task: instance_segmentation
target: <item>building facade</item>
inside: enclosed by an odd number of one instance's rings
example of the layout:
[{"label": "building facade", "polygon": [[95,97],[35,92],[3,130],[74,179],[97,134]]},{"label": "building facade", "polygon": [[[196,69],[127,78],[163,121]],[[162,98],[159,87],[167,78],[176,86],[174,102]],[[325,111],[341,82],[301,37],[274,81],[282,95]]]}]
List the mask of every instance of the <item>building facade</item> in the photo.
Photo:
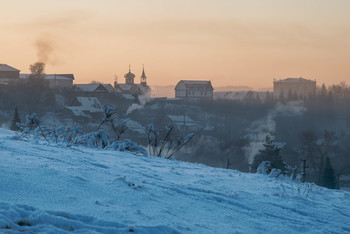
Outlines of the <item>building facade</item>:
[{"label": "building facade", "polygon": [[[56,89],[60,89],[69,88],[67,89],[73,88],[73,84],[74,76],[73,74],[45,74],[44,76],[44,80],[46,81],[49,87],[49,88]],[[31,75],[32,74],[20,74],[20,79],[25,82],[27,82]]]},{"label": "building facade", "polygon": [[288,93],[295,95],[295,94],[299,97],[306,97],[310,95],[312,95],[316,93],[316,81],[302,78],[285,78],[287,79],[278,80],[274,80],[273,84],[274,88],[274,95],[277,96],[284,94],[284,95],[288,95]]},{"label": "building facade", "polygon": [[177,84],[175,88],[175,98],[188,99],[207,99],[212,100],[213,98],[213,92],[214,90],[212,86],[211,81],[191,80],[182,80],[177,83]]},{"label": "building facade", "polygon": [[[20,74],[20,70],[17,69],[5,64],[0,64],[0,83],[4,85],[13,84],[26,83],[30,78],[31,74]],[[44,79],[47,83],[50,89],[51,88],[72,88],[73,86],[74,75],[72,74],[44,74]]]}]

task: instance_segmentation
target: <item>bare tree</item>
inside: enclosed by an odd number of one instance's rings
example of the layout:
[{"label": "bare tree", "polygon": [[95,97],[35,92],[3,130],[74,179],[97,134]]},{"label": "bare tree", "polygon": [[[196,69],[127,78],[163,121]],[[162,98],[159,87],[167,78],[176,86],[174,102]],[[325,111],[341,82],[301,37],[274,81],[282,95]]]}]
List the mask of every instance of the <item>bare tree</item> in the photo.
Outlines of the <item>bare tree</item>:
[{"label": "bare tree", "polygon": [[176,136],[176,130],[174,126],[170,125],[166,126],[165,130],[163,134],[155,128],[153,124],[150,124],[145,127],[145,131],[147,136],[148,146],[149,155],[151,155],[159,157],[163,157],[169,159],[173,157],[175,153],[179,151],[182,147],[189,143],[194,136],[194,134],[192,133],[185,136]]},{"label": "bare tree", "polygon": [[117,110],[114,108],[106,105],[102,107],[103,113],[104,111],[104,117],[97,130],[98,131],[101,127],[102,125],[106,123],[110,123],[112,129],[116,136],[116,141],[120,140],[121,136],[126,132],[128,128],[126,124],[128,120],[128,119],[122,121],[121,123],[117,124],[116,125],[114,121],[117,119],[116,113],[117,115]]},{"label": "bare tree", "polygon": [[45,63],[40,62],[36,62],[36,63],[30,65],[29,70],[30,68],[31,73],[30,78],[35,79],[44,79],[45,77],[45,65],[46,67]]},{"label": "bare tree", "polygon": [[[29,70],[30,68],[31,73],[28,79],[28,85],[32,88],[36,89],[37,90],[44,91],[40,89],[44,88],[43,87],[47,86],[47,83],[45,81],[45,63],[40,62],[36,62],[36,63],[30,65]],[[40,91],[39,94],[41,93]]]}]

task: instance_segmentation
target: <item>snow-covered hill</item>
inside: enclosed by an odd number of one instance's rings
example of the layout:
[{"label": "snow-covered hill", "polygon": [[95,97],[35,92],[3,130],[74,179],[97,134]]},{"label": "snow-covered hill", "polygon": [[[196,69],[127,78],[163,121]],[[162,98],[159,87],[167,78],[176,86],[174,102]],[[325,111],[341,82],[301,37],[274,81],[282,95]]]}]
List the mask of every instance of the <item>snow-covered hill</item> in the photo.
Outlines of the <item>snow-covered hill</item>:
[{"label": "snow-covered hill", "polygon": [[79,233],[126,233],[132,231],[136,233],[281,233],[301,232],[344,233],[350,232],[350,192],[336,191],[314,186],[308,197],[297,195],[298,185],[287,179],[279,180],[263,175],[241,173],[237,171],[213,168],[207,166],[169,160],[153,157],[141,157],[125,153],[84,148],[71,149],[59,146],[39,145],[9,139],[15,133],[0,128],[0,232],[15,233],[20,231],[61,233],[73,231]]}]

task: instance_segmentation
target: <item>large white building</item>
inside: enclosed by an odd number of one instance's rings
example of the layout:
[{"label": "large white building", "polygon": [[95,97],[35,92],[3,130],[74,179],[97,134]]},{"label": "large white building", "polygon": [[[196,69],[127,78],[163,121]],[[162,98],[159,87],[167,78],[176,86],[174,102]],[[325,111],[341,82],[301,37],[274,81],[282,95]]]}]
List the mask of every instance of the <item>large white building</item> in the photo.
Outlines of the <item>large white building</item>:
[{"label": "large white building", "polygon": [[[48,84],[49,88],[55,88],[59,89],[66,88],[73,88],[73,84],[74,76],[73,74],[45,74],[44,79]],[[27,81],[29,78],[31,74],[20,74],[20,79]]]},{"label": "large white building", "polygon": [[316,81],[302,78],[285,78],[287,79],[278,80],[274,80],[273,84],[274,86],[274,95],[277,96],[281,95],[282,92],[285,95],[289,94],[287,93],[295,94],[300,97],[301,96],[302,96],[306,97],[310,95],[315,94],[316,90]]},{"label": "large white building", "polygon": [[213,92],[214,90],[210,81],[194,80],[182,80],[177,83],[177,84],[175,88],[175,96],[176,98],[189,99],[195,99],[199,100],[204,99],[213,99]]}]

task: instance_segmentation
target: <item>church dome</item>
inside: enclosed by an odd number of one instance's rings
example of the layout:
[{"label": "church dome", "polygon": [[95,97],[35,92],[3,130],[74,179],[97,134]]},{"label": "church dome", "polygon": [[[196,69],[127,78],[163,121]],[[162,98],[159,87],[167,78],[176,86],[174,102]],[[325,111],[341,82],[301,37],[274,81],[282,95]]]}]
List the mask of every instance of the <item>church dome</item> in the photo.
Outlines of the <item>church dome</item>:
[{"label": "church dome", "polygon": [[135,75],[134,74],[130,72],[130,69],[129,72],[123,76],[127,79],[128,78],[134,79],[135,77]]}]

